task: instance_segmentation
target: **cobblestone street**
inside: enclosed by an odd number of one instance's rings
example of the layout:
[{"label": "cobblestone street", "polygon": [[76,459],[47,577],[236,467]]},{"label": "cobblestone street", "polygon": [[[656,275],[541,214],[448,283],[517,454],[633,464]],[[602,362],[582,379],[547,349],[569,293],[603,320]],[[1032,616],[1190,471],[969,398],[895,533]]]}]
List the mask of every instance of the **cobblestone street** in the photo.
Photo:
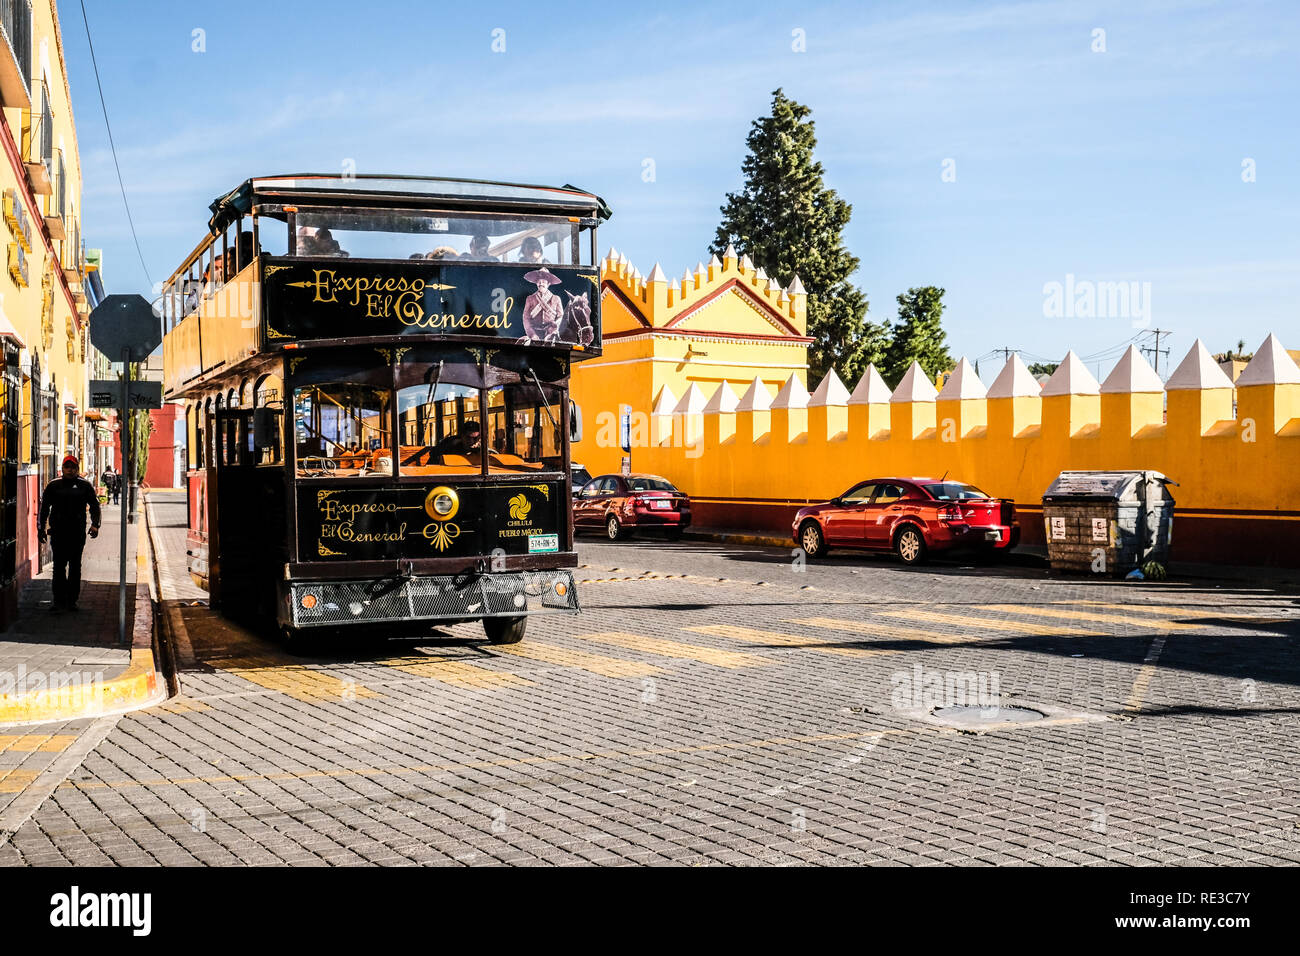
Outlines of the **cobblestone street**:
[{"label": "cobblestone street", "polygon": [[[218,618],[185,589],[183,498],[154,495],[167,598],[183,619],[188,646],[177,646],[182,694],[162,706],[122,717],[0,851],[3,864],[718,863],[1098,863],[1239,864],[1300,862],[1300,818],[1297,814],[1300,605],[1292,589],[1199,581],[1140,586],[1056,578],[1033,568],[942,563],[910,570],[884,559],[838,553],[799,572],[786,551],[639,540],[624,545],[580,538],[582,615],[534,617],[521,645],[489,646],[477,624],[444,628],[428,636],[328,645],[301,657]],[[999,720],[976,730],[937,723],[931,703],[997,705]],[[1016,725],[1009,707],[1026,707],[1043,718]]]}]

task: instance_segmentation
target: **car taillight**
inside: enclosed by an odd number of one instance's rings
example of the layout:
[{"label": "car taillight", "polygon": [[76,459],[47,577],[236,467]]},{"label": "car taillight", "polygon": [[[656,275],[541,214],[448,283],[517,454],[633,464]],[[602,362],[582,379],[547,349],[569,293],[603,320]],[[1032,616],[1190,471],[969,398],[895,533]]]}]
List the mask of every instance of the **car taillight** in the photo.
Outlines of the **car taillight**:
[{"label": "car taillight", "polygon": [[939,519],[950,521],[957,520],[961,520],[962,518],[960,507],[955,505],[947,505],[939,508]]}]

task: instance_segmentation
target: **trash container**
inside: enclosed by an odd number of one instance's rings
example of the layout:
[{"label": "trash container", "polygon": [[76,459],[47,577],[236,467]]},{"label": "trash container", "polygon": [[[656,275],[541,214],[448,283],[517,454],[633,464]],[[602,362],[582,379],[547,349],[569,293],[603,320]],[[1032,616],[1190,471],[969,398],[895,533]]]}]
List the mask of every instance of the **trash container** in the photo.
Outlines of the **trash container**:
[{"label": "trash container", "polygon": [[1167,562],[1172,535],[1174,500],[1167,486],[1178,484],[1157,471],[1066,471],[1059,474],[1043,496],[1044,525],[1051,569],[1115,575],[1122,575],[1150,561]]}]

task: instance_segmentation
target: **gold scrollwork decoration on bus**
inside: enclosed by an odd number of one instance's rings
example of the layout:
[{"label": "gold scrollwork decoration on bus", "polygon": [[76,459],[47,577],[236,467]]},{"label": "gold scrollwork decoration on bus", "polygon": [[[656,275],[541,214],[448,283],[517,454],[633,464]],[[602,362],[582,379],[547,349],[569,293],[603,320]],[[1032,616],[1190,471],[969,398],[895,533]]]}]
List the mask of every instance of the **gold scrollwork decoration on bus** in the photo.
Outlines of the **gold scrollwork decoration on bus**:
[{"label": "gold scrollwork decoration on bus", "polygon": [[272,327],[268,323],[266,326],[267,337],[273,339],[289,339],[293,337],[280,332]]},{"label": "gold scrollwork decoration on bus", "polygon": [[545,484],[535,484],[527,486],[528,487],[540,491],[549,502],[550,487]]},{"label": "gold scrollwork decoration on bus", "polygon": [[335,551],[329,548],[322,542],[318,541],[318,552],[320,556],[343,556],[345,553]]},{"label": "gold scrollwork decoration on bus", "polygon": [[425,526],[421,533],[426,539],[430,540],[439,551],[445,551],[462,532],[456,523],[448,521],[438,523],[432,523]]}]

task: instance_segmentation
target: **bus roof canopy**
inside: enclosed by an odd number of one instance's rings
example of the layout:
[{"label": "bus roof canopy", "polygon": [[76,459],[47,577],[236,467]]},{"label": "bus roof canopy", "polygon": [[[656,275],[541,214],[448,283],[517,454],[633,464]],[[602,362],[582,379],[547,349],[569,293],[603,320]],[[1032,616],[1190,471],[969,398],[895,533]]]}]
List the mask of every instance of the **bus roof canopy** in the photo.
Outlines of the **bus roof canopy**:
[{"label": "bus roof canopy", "polygon": [[611,211],[600,197],[570,185],[555,187],[462,179],[391,175],[359,175],[350,177],[314,174],[291,174],[278,176],[252,178],[212,202],[209,226],[213,234],[222,231],[233,219],[250,211],[255,203],[261,201],[278,202],[313,199],[327,203],[363,203],[372,201],[384,204],[419,205],[436,204],[463,208],[484,205],[539,212],[554,212],[567,215],[594,214],[601,219],[608,219]]}]

